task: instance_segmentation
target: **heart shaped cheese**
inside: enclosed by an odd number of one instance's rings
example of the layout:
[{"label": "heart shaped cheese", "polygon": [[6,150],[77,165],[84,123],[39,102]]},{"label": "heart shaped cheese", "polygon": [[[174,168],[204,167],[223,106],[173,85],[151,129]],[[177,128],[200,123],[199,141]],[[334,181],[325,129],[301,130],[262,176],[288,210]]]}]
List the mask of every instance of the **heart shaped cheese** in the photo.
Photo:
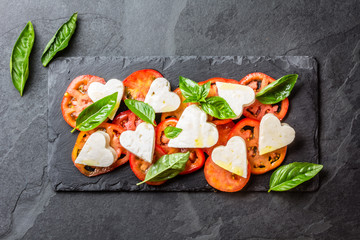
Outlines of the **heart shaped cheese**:
[{"label": "heart shaped cheese", "polygon": [[187,107],[182,114],[176,126],[178,128],[182,129],[181,133],[175,138],[170,140],[168,144],[169,147],[178,148],[205,148],[210,147],[216,144],[218,140],[219,136],[218,131],[215,125],[207,122],[207,114],[196,105],[195,104]]},{"label": "heart shaped cheese", "polygon": [[230,106],[233,111],[237,116],[235,119],[240,118],[242,114],[243,111],[243,107],[248,106],[255,102],[255,94],[252,88],[243,85],[237,84],[220,82],[216,82],[216,84],[219,96],[225,99],[226,101]]},{"label": "heart shaped cheese", "polygon": [[167,112],[175,111],[180,105],[180,100],[179,96],[175,93],[170,91],[171,90],[169,81],[164,78],[158,78],[153,81],[147,94],[145,99],[145,103],[147,103],[153,107],[156,113]]},{"label": "heart shaped cheese", "polygon": [[107,167],[113,164],[116,160],[117,156],[116,152],[110,145],[110,139],[109,134],[102,131],[98,131],[90,135],[79,154],[75,161],[78,164],[82,164],[90,166],[103,167]]},{"label": "heart shaped cheese", "polygon": [[219,146],[214,149],[211,155],[212,161],[219,166],[231,172],[244,178],[247,178],[247,171],[248,167],[247,154],[246,144],[243,138],[238,136],[234,136],[228,141],[226,146]]},{"label": "heart shaped cheese", "polygon": [[259,137],[259,151],[261,155],[268,153],[281,148],[288,145],[294,140],[295,136],[295,130],[286,123],[281,124],[280,120],[273,114],[269,113],[264,115],[260,122]]},{"label": "heart shaped cheese", "polygon": [[153,125],[145,122],[143,122],[137,126],[136,130],[134,131],[129,130],[124,132],[120,135],[120,144],[126,149],[135,155],[148,162],[151,163],[153,158],[155,143],[155,131]]},{"label": "heart shaped cheese", "polygon": [[93,102],[95,102],[103,98],[116,92],[118,92],[117,101],[116,105],[113,111],[109,116],[109,119],[113,120],[118,108],[119,108],[122,97],[124,92],[124,88],[123,83],[119,80],[115,79],[111,79],[107,81],[105,85],[101,83],[97,82],[90,83],[87,93],[90,98]]}]

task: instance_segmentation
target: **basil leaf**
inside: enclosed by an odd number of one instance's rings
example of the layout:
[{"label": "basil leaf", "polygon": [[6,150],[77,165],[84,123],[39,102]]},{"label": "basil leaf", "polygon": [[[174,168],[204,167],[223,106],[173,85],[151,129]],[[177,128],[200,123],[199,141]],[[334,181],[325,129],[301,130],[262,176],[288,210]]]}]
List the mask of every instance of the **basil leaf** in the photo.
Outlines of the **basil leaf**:
[{"label": "basil leaf", "polygon": [[56,54],[58,52],[62,50],[67,47],[70,40],[76,28],[77,14],[77,12],[71,16],[69,20],[62,25],[57,31],[50,41],[48,43],[42,55],[41,60],[44,67],[46,67],[48,64]]},{"label": "basil leaf", "polygon": [[198,102],[198,98],[193,96],[187,98],[182,102],[185,103],[197,103]]},{"label": "basil leaf", "polygon": [[13,48],[10,61],[10,73],[12,80],[13,84],[22,97],[25,85],[28,78],[29,72],[29,58],[33,45],[35,38],[35,34],[33,26],[31,22],[29,21],[21,33],[16,42]]},{"label": "basil leaf", "polygon": [[201,103],[201,106],[204,111],[208,114],[219,119],[227,119],[234,118],[237,116],[236,115],[226,101],[226,100],[221,97],[217,96],[213,97],[207,98],[205,103]]},{"label": "basil leaf", "polygon": [[210,90],[211,84],[211,82],[208,82],[204,84],[201,87],[201,99],[200,97],[199,102],[206,102],[206,98],[208,95]]},{"label": "basil leaf", "polygon": [[266,104],[275,104],[283,100],[290,95],[291,91],[293,88],[297,80],[298,76],[297,74],[292,74],[284,76],[268,85],[256,94],[256,99],[260,101],[261,103]]},{"label": "basil leaf", "polygon": [[175,177],[176,176],[185,169],[187,161],[188,161],[190,155],[190,151],[186,153],[176,153],[168,155],[164,155],[149,168],[145,177],[145,180],[136,184],[139,185],[149,181],[156,182],[167,180]]},{"label": "basil leaf", "polygon": [[170,139],[176,138],[182,131],[182,129],[171,126],[167,126],[164,131],[165,136]]},{"label": "basil leaf", "polygon": [[201,86],[197,85],[199,84],[187,78],[180,76],[179,79],[179,87],[182,93],[185,98],[189,98],[190,97],[194,99],[200,99],[202,91]]},{"label": "basil leaf", "polygon": [[81,112],[76,120],[76,128],[74,128],[71,132],[75,131],[75,129],[79,129],[81,131],[88,131],[93,129],[100,125],[101,123],[105,121],[107,117],[111,114],[116,105],[118,92],[116,92],[99,100],[92,104],[86,108]]},{"label": "basil leaf", "polygon": [[303,162],[295,162],[280,167],[271,175],[270,182],[270,188],[267,192],[274,191],[286,191],[295,187],[304,182],[309,180],[315,176],[323,167],[323,165],[311,163]]},{"label": "basil leaf", "polygon": [[128,108],[141,119],[146,122],[154,125],[155,126],[157,125],[154,123],[155,119],[155,112],[153,108],[148,104],[141,101],[136,100],[132,99],[128,99],[124,100],[125,103]]}]

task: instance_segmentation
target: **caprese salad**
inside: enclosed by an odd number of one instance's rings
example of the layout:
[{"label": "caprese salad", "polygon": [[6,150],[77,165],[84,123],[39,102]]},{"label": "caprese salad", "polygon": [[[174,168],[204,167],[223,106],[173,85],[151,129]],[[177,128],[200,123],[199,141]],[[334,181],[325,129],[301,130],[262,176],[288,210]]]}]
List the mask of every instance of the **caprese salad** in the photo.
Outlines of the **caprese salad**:
[{"label": "caprese salad", "polygon": [[[280,121],[286,116],[289,105],[288,97],[298,77],[296,74],[287,75],[277,80],[258,72],[249,74],[239,81],[233,79],[213,78],[198,83],[187,78],[179,76],[179,87],[172,92],[169,81],[156,70],[144,69],[135,72],[122,81],[115,79],[105,80],[97,76],[83,75],[74,79],[67,88],[61,104],[62,113],[65,120],[71,127],[80,131],[72,153],[72,161],[83,175],[90,177],[106,173],[128,162],[131,169],[142,184],[159,185],[180,174],[190,174],[203,168],[206,180],[213,187],[221,191],[232,192],[241,190],[248,182],[251,174],[263,174],[279,166],[284,160],[287,147],[295,138],[295,130],[290,126]],[[122,100],[129,109],[116,114]],[[155,114],[161,114],[161,123],[155,123]]]}]

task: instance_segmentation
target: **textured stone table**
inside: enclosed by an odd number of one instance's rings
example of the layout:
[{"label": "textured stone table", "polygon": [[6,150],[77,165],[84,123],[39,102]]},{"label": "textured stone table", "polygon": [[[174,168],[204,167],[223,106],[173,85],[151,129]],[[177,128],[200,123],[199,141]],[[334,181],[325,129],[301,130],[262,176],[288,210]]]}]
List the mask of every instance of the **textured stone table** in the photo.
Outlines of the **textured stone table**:
[{"label": "textured stone table", "polygon": [[[1,49],[0,70],[1,89],[0,100],[0,238],[5,239],[229,239],[359,239],[360,209],[359,177],[360,171],[359,115],[360,73],[360,5],[358,1],[228,1],[221,3],[213,1],[99,1],[92,3],[84,1],[7,1],[1,0],[0,5],[0,45]],[[75,11],[79,11],[79,25],[69,47],[58,56],[110,56],[229,55],[313,55],[319,62],[320,96],[320,161],[325,166],[320,175],[320,189],[316,192],[261,193],[257,192],[240,192],[235,194],[215,193],[55,193],[50,186],[47,174],[47,69],[41,66],[40,57],[45,45],[59,26]],[[11,82],[8,65],[13,45],[21,30],[29,19],[34,23],[36,39],[31,57],[30,74],[24,96],[20,97]]]}]

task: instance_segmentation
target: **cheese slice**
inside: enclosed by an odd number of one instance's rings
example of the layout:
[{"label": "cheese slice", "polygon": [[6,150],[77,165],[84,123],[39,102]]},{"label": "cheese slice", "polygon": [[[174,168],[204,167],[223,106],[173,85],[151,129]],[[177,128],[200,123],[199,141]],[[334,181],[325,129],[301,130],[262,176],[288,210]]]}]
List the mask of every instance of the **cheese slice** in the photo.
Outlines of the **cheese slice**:
[{"label": "cheese slice", "polygon": [[110,135],[102,131],[97,131],[89,136],[78,156],[75,161],[75,163],[98,167],[107,167],[111,165],[116,161],[117,157],[116,151],[110,146]]},{"label": "cheese slice", "polygon": [[279,119],[272,113],[267,113],[269,114],[264,115],[260,122],[259,137],[259,151],[261,155],[268,153],[281,148],[288,145],[294,140],[295,136],[295,131],[292,127],[285,123],[281,123]]},{"label": "cheese slice", "polygon": [[122,97],[124,92],[124,88],[123,84],[120,80],[116,79],[111,79],[107,81],[105,85],[101,83],[97,82],[90,83],[87,93],[90,98],[93,102],[95,102],[103,98],[116,92],[118,92],[117,101],[115,108],[109,116],[109,119],[113,120],[118,108],[119,108]]},{"label": "cheese slice", "polygon": [[143,122],[137,126],[135,131],[128,130],[124,132],[120,135],[120,143],[123,147],[129,151],[147,162],[152,163],[155,145],[155,131],[153,125],[145,122]]},{"label": "cheese slice", "polygon": [[244,178],[247,178],[247,171],[248,167],[247,154],[246,144],[243,138],[238,136],[234,136],[228,141],[226,146],[219,146],[214,149],[211,155],[212,161],[219,166],[231,172]]},{"label": "cheese slice", "polygon": [[164,78],[158,78],[153,81],[147,94],[144,102],[147,103],[153,107],[156,113],[168,112],[175,111],[180,105],[180,100],[179,96],[175,93],[170,91],[171,88],[168,80]]},{"label": "cheese slice", "polygon": [[233,111],[237,116],[235,119],[240,118],[242,114],[243,110],[244,107],[250,105],[255,102],[255,94],[252,88],[243,85],[230,83],[220,82],[216,82],[216,84],[219,96],[225,99]]},{"label": "cheese slice", "polygon": [[176,126],[178,128],[182,129],[181,133],[175,138],[170,140],[168,144],[169,147],[178,148],[205,148],[210,147],[216,144],[218,140],[219,136],[218,131],[215,125],[211,123],[207,122],[207,114],[196,105],[195,104],[187,107],[182,114]]}]

